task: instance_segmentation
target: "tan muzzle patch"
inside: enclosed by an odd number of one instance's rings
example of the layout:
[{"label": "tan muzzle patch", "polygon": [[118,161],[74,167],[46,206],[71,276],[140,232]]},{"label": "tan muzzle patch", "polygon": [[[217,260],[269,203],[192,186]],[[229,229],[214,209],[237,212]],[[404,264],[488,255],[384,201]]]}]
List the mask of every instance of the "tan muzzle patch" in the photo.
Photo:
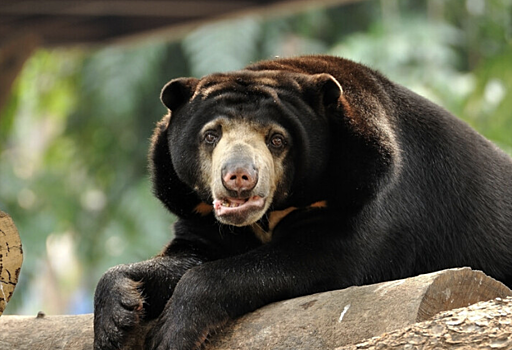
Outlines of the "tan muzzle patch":
[{"label": "tan muzzle patch", "polygon": [[239,119],[218,118],[203,129],[214,128],[221,131],[221,137],[212,152],[203,155],[211,160],[201,171],[205,175],[203,180],[210,188],[213,199],[213,210],[217,219],[224,224],[239,226],[249,225],[259,220],[265,213],[271,204],[278,182],[282,175],[282,166],[280,160],[275,158],[267,147],[266,141],[269,128],[256,123]]}]

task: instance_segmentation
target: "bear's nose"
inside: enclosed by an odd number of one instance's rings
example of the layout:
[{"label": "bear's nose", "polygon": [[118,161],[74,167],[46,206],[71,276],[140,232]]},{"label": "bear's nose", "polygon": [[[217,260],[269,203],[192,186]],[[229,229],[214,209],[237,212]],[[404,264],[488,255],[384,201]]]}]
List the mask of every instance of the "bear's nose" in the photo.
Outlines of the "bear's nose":
[{"label": "bear's nose", "polygon": [[251,191],[256,185],[258,180],[258,171],[252,163],[238,162],[232,162],[226,163],[222,169],[222,181],[224,186],[227,190],[236,192],[239,197],[243,196],[243,192]]}]

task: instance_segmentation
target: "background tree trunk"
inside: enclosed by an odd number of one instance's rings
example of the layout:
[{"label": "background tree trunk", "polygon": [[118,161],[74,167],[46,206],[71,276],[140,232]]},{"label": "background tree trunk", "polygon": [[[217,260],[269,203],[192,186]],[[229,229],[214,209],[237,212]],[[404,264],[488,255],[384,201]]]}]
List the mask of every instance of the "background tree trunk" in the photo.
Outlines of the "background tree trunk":
[{"label": "background tree trunk", "polygon": [[2,112],[10,93],[13,83],[20,72],[25,62],[37,47],[39,40],[34,34],[19,34],[14,37],[10,36],[4,36],[0,42],[0,112]]}]

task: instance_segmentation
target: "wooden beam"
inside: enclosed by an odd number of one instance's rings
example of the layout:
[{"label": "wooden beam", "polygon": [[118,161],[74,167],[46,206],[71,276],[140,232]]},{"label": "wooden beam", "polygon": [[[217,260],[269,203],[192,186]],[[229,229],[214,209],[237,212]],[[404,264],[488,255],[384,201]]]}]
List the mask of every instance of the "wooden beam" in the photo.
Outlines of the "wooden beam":
[{"label": "wooden beam", "polygon": [[97,1],[75,1],[71,2],[67,0],[61,1],[52,0],[46,1],[37,0],[39,1],[16,1],[3,6],[1,10],[2,14],[17,15],[24,14],[22,15],[79,16],[96,16],[100,17],[113,16],[151,16],[186,17],[208,16],[214,13],[221,13],[227,11],[239,10],[250,7],[258,6],[259,1],[227,1],[217,0],[213,1],[201,0],[176,1],[148,0],[112,1],[107,0]]},{"label": "wooden beam", "polygon": [[189,20],[177,21],[169,25],[160,27],[156,27],[151,30],[121,37],[114,40],[118,43],[131,43],[147,39],[148,37],[161,38],[168,41],[173,40],[178,40],[192,30],[202,25],[209,23],[240,18],[246,16],[257,16],[266,20],[279,17],[292,15],[314,9],[324,8],[339,5],[345,5],[363,1],[365,0],[318,0],[314,1],[308,0],[284,0],[280,1],[267,1],[235,11],[229,11],[220,13],[216,12],[211,13],[207,16],[196,18],[190,18]]},{"label": "wooden beam", "polygon": [[[89,0],[78,1],[58,0],[4,0],[0,8],[0,31],[4,37],[11,37],[23,31],[37,33],[41,38],[41,45],[50,46],[80,44],[108,43],[114,41],[132,42],[138,40],[144,40],[153,35],[160,36],[167,40],[177,39],[195,27],[209,22],[249,15],[262,17],[266,19],[279,16],[292,14],[310,9],[351,3],[362,0],[191,0]],[[115,20],[127,22],[125,26],[109,27]]]}]

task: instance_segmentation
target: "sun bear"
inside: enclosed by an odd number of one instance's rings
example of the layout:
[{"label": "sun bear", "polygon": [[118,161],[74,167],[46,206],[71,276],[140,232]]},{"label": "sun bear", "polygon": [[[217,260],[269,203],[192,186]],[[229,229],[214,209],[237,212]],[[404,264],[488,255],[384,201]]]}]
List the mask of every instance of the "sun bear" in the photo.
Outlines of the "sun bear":
[{"label": "sun bear", "polygon": [[175,237],[160,255],[147,261],[114,267],[101,278],[95,293],[94,342],[96,350],[121,349],[137,336],[145,349],[186,350],[199,348],[210,334],[231,320],[272,302],[319,292],[407,277],[447,268],[466,266],[481,270],[512,287],[512,159],[467,125],[443,109],[365,66],[341,58],[326,56],[304,56],[296,58],[263,61],[234,72],[214,74],[201,78],[181,78],[170,81],[162,90],[161,99],[170,112],[158,124],[153,135],[149,158],[155,195],[179,218],[174,227]]}]

